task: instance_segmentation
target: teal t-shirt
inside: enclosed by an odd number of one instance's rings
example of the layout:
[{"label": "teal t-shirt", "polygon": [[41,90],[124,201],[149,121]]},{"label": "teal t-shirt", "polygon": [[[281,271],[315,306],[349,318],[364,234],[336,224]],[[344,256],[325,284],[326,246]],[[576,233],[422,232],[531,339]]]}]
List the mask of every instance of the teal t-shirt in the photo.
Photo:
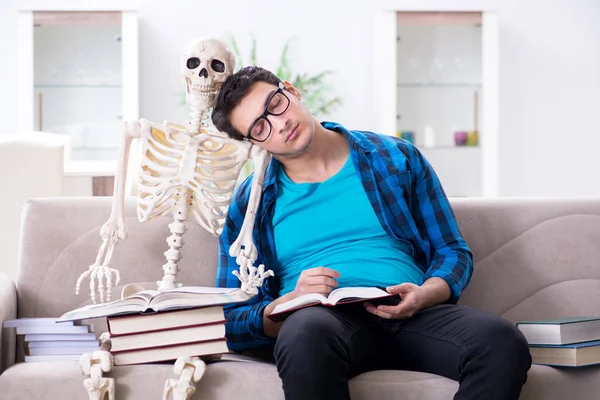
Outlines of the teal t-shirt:
[{"label": "teal t-shirt", "polygon": [[275,274],[279,277],[281,284],[279,296],[294,290],[302,270],[322,266],[339,271],[338,287],[365,286],[378,286],[383,287],[408,282],[418,284],[425,273],[414,263],[412,249],[408,242],[396,240],[388,235],[382,227],[363,188],[362,183],[350,156],[340,172],[321,183],[293,183],[281,168],[277,178],[280,184],[275,205],[273,225],[276,256]]}]

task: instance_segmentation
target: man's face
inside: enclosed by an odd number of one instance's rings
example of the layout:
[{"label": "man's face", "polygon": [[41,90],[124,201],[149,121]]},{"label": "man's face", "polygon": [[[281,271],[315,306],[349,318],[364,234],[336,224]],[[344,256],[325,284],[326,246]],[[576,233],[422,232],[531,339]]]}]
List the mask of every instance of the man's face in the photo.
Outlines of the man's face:
[{"label": "man's face", "polygon": [[256,82],[251,86],[249,91],[232,111],[230,115],[231,124],[240,132],[247,137],[256,145],[268,151],[276,157],[285,158],[294,158],[303,153],[311,143],[314,132],[315,120],[300,102],[300,95],[294,87],[288,84],[282,89],[265,82]]}]

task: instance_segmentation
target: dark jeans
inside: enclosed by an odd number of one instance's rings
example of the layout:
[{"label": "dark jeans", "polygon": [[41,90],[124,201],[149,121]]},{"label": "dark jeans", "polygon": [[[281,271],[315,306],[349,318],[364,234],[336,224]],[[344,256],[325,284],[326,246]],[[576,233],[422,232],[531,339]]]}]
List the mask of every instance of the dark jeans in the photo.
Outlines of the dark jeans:
[{"label": "dark jeans", "polygon": [[275,345],[274,354],[278,371],[283,383],[286,400],[349,400],[348,379],[367,371],[386,369],[421,371],[437,374],[458,381],[460,386],[454,400],[478,399],[497,400],[518,399],[531,364],[527,342],[514,325],[499,317],[483,311],[459,305],[441,305],[423,310],[411,318],[400,320],[386,320],[369,313],[359,304],[349,304],[336,307],[310,307],[296,311],[283,323]]}]

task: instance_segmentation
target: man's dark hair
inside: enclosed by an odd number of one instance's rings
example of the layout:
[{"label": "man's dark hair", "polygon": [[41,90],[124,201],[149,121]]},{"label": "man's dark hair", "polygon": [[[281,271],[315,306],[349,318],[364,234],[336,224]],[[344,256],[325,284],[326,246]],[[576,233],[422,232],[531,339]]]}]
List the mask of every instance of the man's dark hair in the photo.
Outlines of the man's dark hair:
[{"label": "man's dark hair", "polygon": [[257,82],[265,82],[277,86],[281,80],[275,74],[261,67],[249,66],[241,69],[227,78],[221,87],[212,113],[212,122],[219,131],[227,133],[232,138],[238,140],[242,140],[246,137],[231,125],[230,119],[230,115],[232,111],[240,102],[247,93],[252,85]]}]

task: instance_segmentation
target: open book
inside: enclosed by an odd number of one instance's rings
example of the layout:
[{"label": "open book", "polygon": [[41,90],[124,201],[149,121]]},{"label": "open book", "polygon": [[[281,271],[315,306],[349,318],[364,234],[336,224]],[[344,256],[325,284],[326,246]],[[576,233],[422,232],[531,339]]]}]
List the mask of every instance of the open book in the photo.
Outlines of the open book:
[{"label": "open book", "polygon": [[339,288],[334,290],[327,296],[317,293],[311,293],[303,295],[291,300],[277,305],[274,309],[268,316],[272,321],[277,322],[281,321],[287,317],[293,311],[303,308],[316,305],[331,306],[347,303],[365,301],[371,299],[375,299],[393,296],[393,295],[382,289],[375,287],[347,287],[345,288]]},{"label": "open book", "polygon": [[127,314],[148,313],[170,310],[205,307],[245,301],[249,300],[252,296],[237,288],[222,288],[189,286],[169,290],[162,292],[151,290],[142,291],[123,299],[101,304],[87,305],[65,313],[57,321],[64,321],[77,320]]}]

